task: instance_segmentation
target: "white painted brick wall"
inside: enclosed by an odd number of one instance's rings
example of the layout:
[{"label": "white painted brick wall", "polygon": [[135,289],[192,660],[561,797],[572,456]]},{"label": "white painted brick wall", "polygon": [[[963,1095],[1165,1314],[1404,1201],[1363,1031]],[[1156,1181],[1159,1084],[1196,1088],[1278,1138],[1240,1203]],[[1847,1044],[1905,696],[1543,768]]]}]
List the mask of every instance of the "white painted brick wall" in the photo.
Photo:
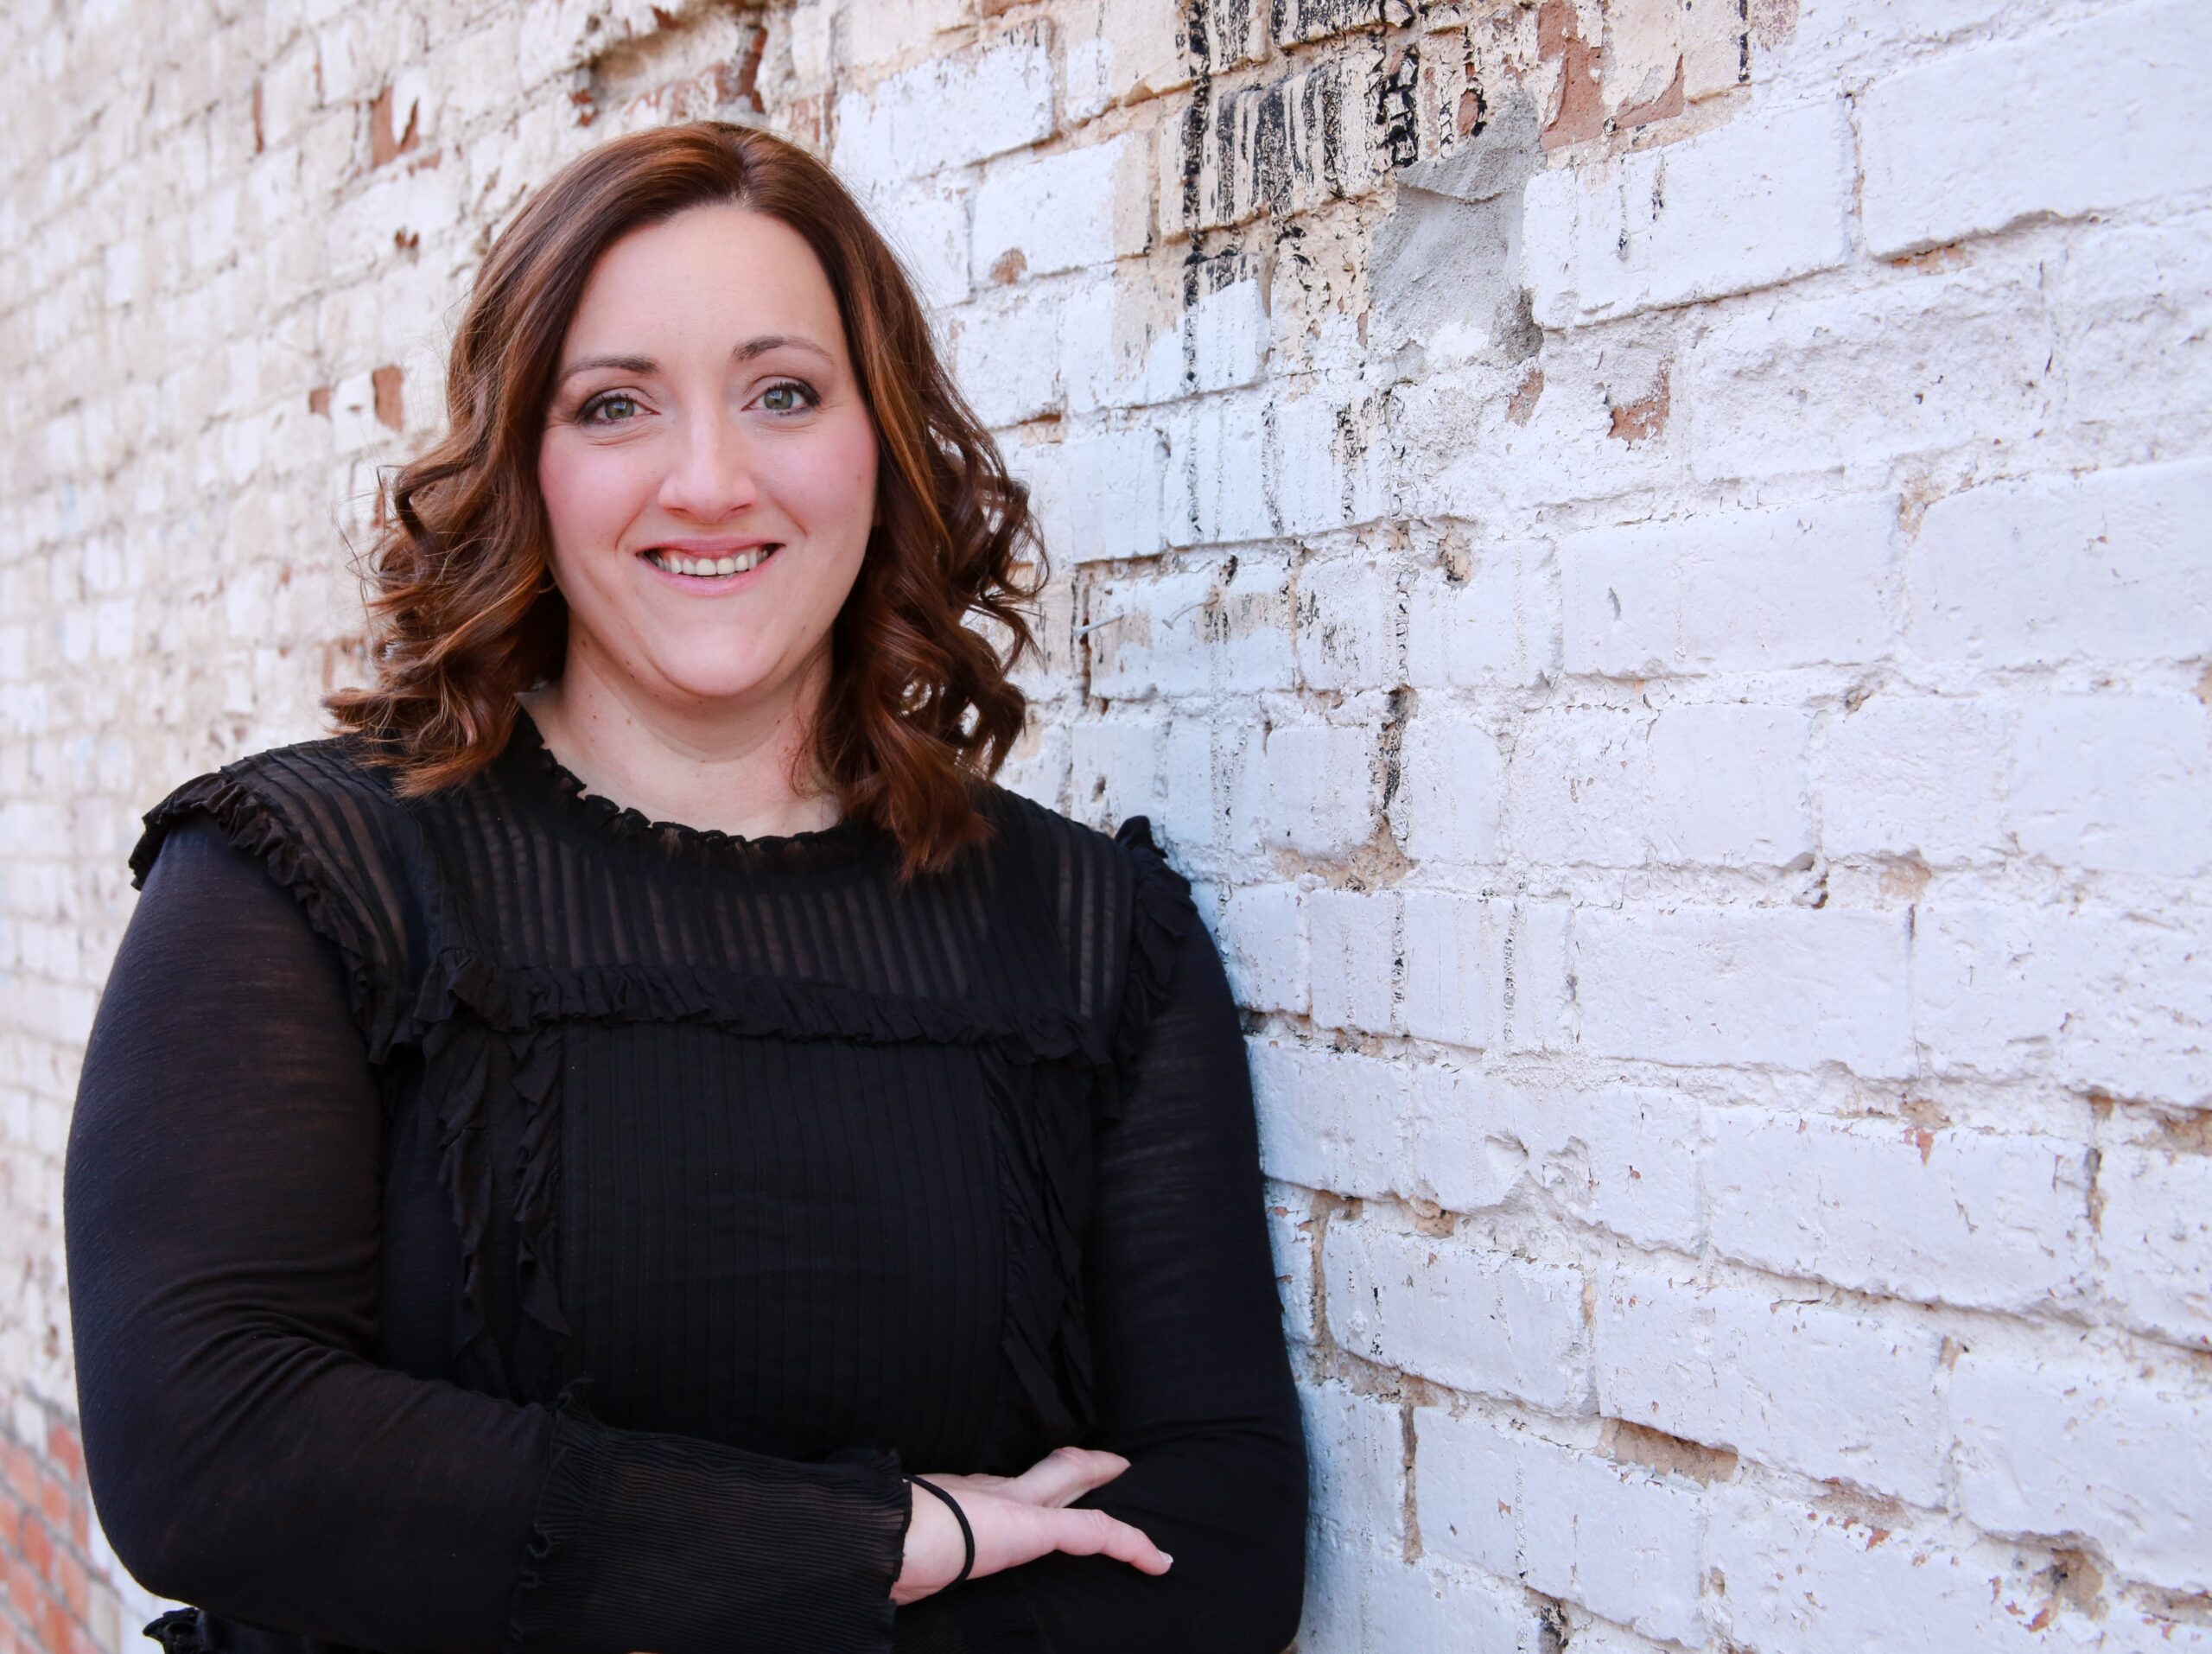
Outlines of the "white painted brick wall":
[{"label": "white painted brick wall", "polygon": [[[1034,491],[1052,572],[1034,724],[1008,779],[1090,823],[1146,812],[1195,885],[1248,1022],[1271,1237],[1316,1466],[1305,1654],[2212,1649],[2206,1358],[2212,1343],[2212,11],[2191,0],[1592,0],[1376,7],[1335,0],[804,0],[757,13],[638,0],[205,9],[18,7],[0,21],[14,145],[0,168],[0,355],[11,376],[0,497],[0,1455],[10,1477],[67,1472],[74,1402],[57,1235],[60,1155],[81,1048],[130,900],[120,866],[140,812],[183,775],[319,727],[316,697],[353,671],[360,624],[342,537],[364,537],[377,474],[435,429],[445,332],[485,237],[555,165],[600,138],[729,97],[756,23],[759,67],[728,105],[831,156],[908,258],[963,387]],[[7,1647],[121,1650],[149,1608],[92,1536],[66,1642],[0,1604]],[[387,99],[412,145],[378,162],[371,105]]]}]

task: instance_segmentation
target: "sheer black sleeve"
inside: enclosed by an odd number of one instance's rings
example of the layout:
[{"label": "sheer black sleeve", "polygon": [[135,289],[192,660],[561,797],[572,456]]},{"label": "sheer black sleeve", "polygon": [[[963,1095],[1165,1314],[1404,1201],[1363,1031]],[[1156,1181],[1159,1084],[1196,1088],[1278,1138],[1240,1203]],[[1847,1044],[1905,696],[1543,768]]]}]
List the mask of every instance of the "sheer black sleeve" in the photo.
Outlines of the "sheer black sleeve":
[{"label": "sheer black sleeve", "polygon": [[910,1497],[894,1460],[804,1466],[678,1436],[612,1428],[574,1408],[520,1405],[374,1365],[381,1119],[378,1090],[349,1011],[340,957],[255,862],[201,818],[171,833],[143,888],[91,1037],[65,1164],[65,1227],[85,1448],[96,1509],[118,1556],[148,1588],[244,1622],[366,1649],[581,1654],[888,1648]]},{"label": "sheer black sleeve", "polygon": [[[1138,955],[1130,993],[1159,995],[1157,1006],[1139,1006],[1141,1039],[1128,1061],[1118,1121],[1096,1135],[1096,1199],[1084,1271],[1102,1417],[1091,1445],[1126,1455],[1132,1467],[1082,1501],[1139,1527],[1175,1559],[1168,1574],[1150,1577],[1111,1559],[1050,1555],[1012,1572],[1055,1654],[1276,1654],[1294,1638],[1304,1588],[1308,1466],[1268,1237],[1248,1062],[1236,1010],[1217,947],[1145,837]],[[1007,1594],[978,1588],[967,1609],[969,1649],[1008,1648]],[[1173,914],[1145,939],[1145,906]]]}]

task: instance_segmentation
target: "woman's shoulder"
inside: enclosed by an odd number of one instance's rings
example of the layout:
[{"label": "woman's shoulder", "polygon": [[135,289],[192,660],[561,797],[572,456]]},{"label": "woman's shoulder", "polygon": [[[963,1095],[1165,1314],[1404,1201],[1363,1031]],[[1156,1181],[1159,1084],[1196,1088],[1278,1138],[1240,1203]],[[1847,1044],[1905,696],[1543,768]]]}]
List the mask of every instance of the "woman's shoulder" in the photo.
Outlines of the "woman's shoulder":
[{"label": "woman's shoulder", "polygon": [[1026,795],[992,785],[983,806],[997,829],[1003,852],[1026,862],[1076,979],[1102,980],[1112,989],[1097,1004],[1117,1060],[1126,1066],[1141,1049],[1153,1018],[1172,994],[1185,945],[1206,939],[1187,879],[1170,861],[1144,815],[1124,817],[1111,833],[1085,824]]},{"label": "woman's shoulder", "polygon": [[982,787],[982,809],[995,828],[995,841],[1032,863],[1048,887],[1125,908],[1189,896],[1189,881],[1174,867],[1154,836],[1149,818],[1142,814],[1124,817],[1112,831],[1089,825],[1030,797],[992,782]]},{"label": "woman's shoulder", "polygon": [[165,839],[182,821],[209,817],[234,846],[269,858],[342,863],[373,856],[404,830],[407,811],[394,792],[390,772],[369,762],[359,737],[333,736],[273,747],[247,754],[178,784],[142,817],[143,830],[129,858],[133,884],[141,887]]}]

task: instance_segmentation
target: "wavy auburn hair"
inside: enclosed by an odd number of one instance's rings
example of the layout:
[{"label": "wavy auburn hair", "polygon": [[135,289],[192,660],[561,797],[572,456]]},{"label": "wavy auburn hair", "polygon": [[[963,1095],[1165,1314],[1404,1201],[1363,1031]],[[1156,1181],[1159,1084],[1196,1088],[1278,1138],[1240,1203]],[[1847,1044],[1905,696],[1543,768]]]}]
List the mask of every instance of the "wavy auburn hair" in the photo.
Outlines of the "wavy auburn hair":
[{"label": "wavy auburn hair", "polygon": [[[566,647],[568,605],[550,579],[550,529],[536,476],[540,440],[563,341],[594,263],[619,237],[702,205],[734,203],[785,223],[812,247],[836,296],[861,392],[878,436],[878,518],[854,586],[831,629],[831,676],[810,740],[813,761],[847,813],[873,820],[899,843],[903,877],[938,869],[989,831],[976,798],[978,782],[995,773],[1025,722],[1027,702],[1007,673],[1035,645],[1024,610],[1044,577],[1043,558],[1024,486],[1009,476],[995,446],[938,361],[921,308],[896,256],[830,169],[797,145],[752,128],[706,120],[621,137],[577,157],[537,192],[490,246],[449,353],[447,436],[383,480],[378,535],[366,559],[374,684],[335,691],[324,703],[341,727],[364,736],[367,760],[395,769],[404,798],[461,783],[490,762],[512,735],[519,693],[559,675]],[[973,614],[996,629],[998,644],[963,622]]]}]

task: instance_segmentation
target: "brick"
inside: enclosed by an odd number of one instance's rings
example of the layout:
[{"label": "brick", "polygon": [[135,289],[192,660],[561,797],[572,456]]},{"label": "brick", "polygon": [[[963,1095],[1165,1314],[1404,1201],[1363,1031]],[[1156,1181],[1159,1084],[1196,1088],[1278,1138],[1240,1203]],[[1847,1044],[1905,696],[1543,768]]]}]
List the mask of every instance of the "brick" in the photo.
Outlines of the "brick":
[{"label": "brick", "polygon": [[1851,138],[1841,104],[1825,101],[1758,111],[1683,142],[1535,175],[1524,196],[1524,253],[1535,321],[1545,328],[1559,328],[1765,287],[1841,264],[1848,255]]},{"label": "brick", "polygon": [[1315,1314],[1315,1219],[1310,1212],[1310,1201],[1303,1190],[1269,1181],[1267,1222],[1287,1335],[1296,1342],[1312,1344],[1319,1335]]},{"label": "brick", "polygon": [[1296,642],[1300,680],[1310,689],[1350,690],[1400,681],[1397,644],[1399,604],[1390,571],[1362,557],[1345,560],[1307,561],[1296,579]]},{"label": "brick", "polygon": [[2200,652],[2212,619],[2212,553],[2202,526],[2212,515],[2212,464],[2193,461],[2099,470],[2084,477],[2041,476],[1992,484],[1952,494],[1929,506],[1905,558],[1913,600],[1907,634],[1915,654],[1924,659],[1991,667],[2042,667],[2070,659],[2187,659]]},{"label": "brick", "polygon": [[1209,100],[1198,131],[1196,169],[1186,159],[1186,135],[1182,122],[1162,124],[1159,150],[1163,227],[1172,239],[1240,223],[1263,212],[1294,213],[1366,192],[1381,175],[1369,117],[1376,92],[1367,60],[1356,56],[1337,58]]},{"label": "brick", "polygon": [[2202,1541],[2212,1521],[2212,1398],[2200,1377],[2179,1364],[2098,1362],[2072,1353],[2001,1345],[1971,1349],[1961,1358],[1952,1383],[1951,1413],[1956,1432],[1959,1501],[1968,1518],[1989,1532],[2089,1536],[2123,1574],[2178,1591],[2203,1592],[2212,1582],[2212,1556]]},{"label": "brick", "polygon": [[1399,1406],[1332,1384],[1300,1388],[1300,1396],[1313,1468],[1313,1501],[1332,1524],[1366,1538],[1393,1544],[1403,1525],[1406,1435]]},{"label": "brick", "polygon": [[1415,1484],[1424,1549],[1585,1606],[1656,1637],[1695,1644],[1702,1640],[1699,1601],[1702,1513],[1694,1488],[1636,1466],[1619,1465],[1476,1416],[1454,1418],[1434,1408],[1416,1409]]},{"label": "brick", "polygon": [[2097,1237],[2101,1286],[2120,1303],[2127,1320],[2164,1336],[2212,1349],[2212,1155],[2120,1144],[2101,1151],[2096,1186],[2101,1204]]},{"label": "brick", "polygon": [[838,43],[846,63],[855,67],[893,61],[930,42],[932,37],[955,29],[966,21],[968,10],[963,0],[870,0],[863,27],[852,26],[862,21],[853,17],[838,34]]},{"label": "brick", "polygon": [[1913,1018],[1916,1035],[1931,1073],[2017,1079],[2046,1072],[2078,1089],[2177,1104],[2195,1102],[2212,1083],[2212,987],[2197,964],[2208,943],[2202,927],[2185,919],[2161,921],[2086,908],[2024,907],[1989,901],[1939,900],[1923,908],[1916,930]]},{"label": "brick", "polygon": [[[2192,115],[2201,65],[2212,48],[2212,17],[2190,0],[2148,0],[2026,36],[1945,53],[1928,62],[1878,78],[1858,102],[1865,161],[1861,207],[1869,250],[1881,257],[1994,232],[2035,215],[2068,217],[2212,185],[2212,161],[2196,138]],[[2060,98],[2079,114],[2063,124],[2044,121],[2034,111]]]},{"label": "brick", "polygon": [[1063,13],[1058,24],[1069,119],[1086,120],[1121,100],[1171,91],[1188,83],[1191,71],[1179,46],[1181,15],[1176,0],[1087,0]]},{"label": "brick", "polygon": [[1403,897],[1402,1027],[1415,1036],[1473,1048],[1487,1046],[1493,1035],[1495,977],[1490,964],[1491,946],[1484,904],[1478,898],[1443,891],[1413,890]]},{"label": "brick", "polygon": [[2020,717],[2007,818],[2022,850],[2059,866],[2187,877],[2212,866],[2212,746],[2207,746],[2205,706],[2194,694],[2052,694],[2026,702]]},{"label": "brick", "polygon": [[1331,1580],[1339,1598],[1349,1598],[1348,1613],[1332,1612],[1313,1627],[1319,1635],[1309,1638],[1307,1625],[1301,1624],[1299,1648],[1319,1654],[1350,1654],[1370,1648],[1391,1650],[1394,1654],[1457,1654],[1465,1650],[1497,1651],[1497,1654],[1539,1654],[1542,1629],[1538,1614],[1518,1587],[1460,1574],[1427,1562],[1411,1564],[1366,1552],[1357,1563],[1357,1572]]},{"label": "brick", "polygon": [[1313,1018],[1321,1027],[1387,1033],[1393,1027],[1395,992],[1398,900],[1395,894],[1325,889],[1311,892],[1304,900],[1310,935]]},{"label": "brick", "polygon": [[1149,234],[1149,161],[1135,137],[1124,137],[1052,155],[1010,158],[994,166],[974,191],[971,280],[978,286],[1101,264],[1144,251]]},{"label": "brick", "polygon": [[1401,1121],[1406,1078],[1399,1065],[1293,1041],[1277,1034],[1255,1043],[1250,1051],[1260,1133],[1262,1165],[1268,1175],[1288,1183],[1355,1197],[1380,1197],[1397,1188],[1402,1174]]},{"label": "brick", "polygon": [[1332,1225],[1324,1248],[1329,1330],[1342,1347],[1366,1358],[1468,1392],[1517,1399],[1554,1410],[1582,1410],[1588,1403],[1587,1355],[1580,1273],[1566,1266],[1532,1263],[1454,1241],[1390,1231],[1369,1220],[1338,1221]]},{"label": "brick", "polygon": [[[925,61],[893,75],[869,92],[847,92],[837,98],[832,162],[847,179],[861,183],[922,176],[947,167],[972,163],[1042,139],[1052,131],[1052,65],[1044,27],[1031,25],[1003,34],[959,56]],[[963,111],[959,119],[945,118],[948,108]]]},{"label": "brick", "polygon": [[1287,622],[1290,604],[1288,566],[1278,559],[1255,558],[1194,563],[1173,573],[1103,582],[1090,590],[1086,622],[1092,693],[1116,698],[1200,694],[1213,690],[1288,688],[1294,676]]},{"label": "brick", "polygon": [[1701,412],[1690,461],[1694,476],[1704,482],[1840,475],[1856,486],[1885,486],[1898,461],[2031,443],[2056,416],[2060,392],[2052,375],[2059,342],[2048,308],[2045,270],[2029,250],[2004,250],[1929,270],[1900,270],[1839,291],[1784,289],[1766,304],[1719,309],[1685,351],[1676,394]]},{"label": "brick", "polygon": [[1408,594],[1407,683],[1416,690],[1532,684],[1560,667],[1557,567],[1542,546],[1509,546],[1478,552],[1468,576],[1458,582],[1440,572],[1418,576]]},{"label": "brick", "polygon": [[1376,734],[1370,728],[1340,725],[1299,724],[1273,728],[1248,741],[1237,765],[1233,830],[1241,843],[1262,847],[1279,845],[1314,856],[1341,856],[1364,842],[1372,833],[1380,799],[1376,774]]},{"label": "brick", "polygon": [[947,324],[953,362],[961,388],[984,423],[994,428],[1013,425],[1059,410],[1064,399],[1058,348],[1068,289],[1063,285],[1048,284],[987,294],[950,315]]},{"label": "brick", "polygon": [[1503,792],[1503,841],[1510,852],[1542,864],[1631,866],[1645,860],[1648,785],[1648,717],[1637,710],[1601,707],[1567,707],[1534,713],[1522,718],[1508,765]]},{"label": "brick", "polygon": [[1798,908],[1637,910],[1585,908],[1576,914],[1577,994],[1583,1045],[1594,1053],[1679,1064],[1759,1065],[1802,1070],[1836,1061],[1863,1075],[1904,1075],[1913,1068],[1907,996],[1910,926],[1904,913]]},{"label": "brick", "polygon": [[1913,855],[1932,866],[1960,865],[2001,856],[2005,849],[2001,825],[2009,730],[2004,703],[1998,699],[1910,697],[1884,693],[1871,697],[1823,727],[1812,759],[1813,786],[1819,800],[1821,845],[1829,856]]},{"label": "brick", "polygon": [[1407,852],[1418,861],[1459,866],[1491,862],[1499,858],[1503,759],[1497,736],[1481,723],[1446,712],[1414,717],[1407,727],[1401,751],[1401,779],[1391,813]]},{"label": "brick", "polygon": [[1298,890],[1288,885],[1236,888],[1229,894],[1217,932],[1226,969],[1239,1005],[1249,1009],[1304,1014],[1309,1003],[1306,932]]},{"label": "brick", "polygon": [[1080,813],[1091,824],[1116,824],[1132,814],[1149,814],[1158,794],[1159,765],[1169,726],[1157,716],[1124,716],[1113,718],[1079,721],[1071,730],[1071,782],[1074,797],[1087,802]]},{"label": "brick", "polygon": [[1946,1347],[1941,1333],[1915,1323],[1742,1288],[1700,1287],[1691,1281],[1648,1270],[1624,1270],[1603,1281],[1597,1300],[1593,1336],[1599,1405],[1605,1414],[1820,1480],[1837,1479],[1913,1504],[1941,1507],[1948,1443],[1941,1384]]},{"label": "brick", "polygon": [[2030,1135],[1917,1128],[1904,1122],[1846,1122],[1745,1109],[1713,1121],[1704,1173],[1711,1244],[1721,1254],[1784,1274],[1815,1277],[1851,1288],[1993,1309],[2026,1309],[2073,1299],[2088,1267],[2087,1152],[2077,1145]]},{"label": "brick", "polygon": [[868,194],[866,203],[872,219],[900,256],[925,304],[940,308],[958,304],[969,296],[970,233],[967,207],[959,193],[941,181],[901,181],[882,185]]},{"label": "brick", "polygon": [[1861,495],[1787,506],[1592,531],[1567,536],[1560,543],[1567,671],[1610,677],[1662,677],[1868,661],[1886,653],[1893,631],[1888,595],[1895,581],[1897,501],[1888,495]]},{"label": "brick", "polygon": [[1662,711],[1651,726],[1649,747],[1652,856],[1662,862],[1783,866],[1811,851],[1814,843],[1806,764],[1810,716],[1798,709],[1732,703],[1675,705]]},{"label": "brick", "polygon": [[1727,1587],[1715,1606],[1726,1631],[1738,1647],[1791,1650],[1793,1654],[1914,1654],[1930,1648],[2040,1651],[2051,1645],[2036,1616],[2052,1603],[2050,1581],[2017,1553],[1990,1547],[1960,1551],[1936,1536],[1876,1525],[1840,1507],[1772,1498],[1758,1487],[1739,1483],[1713,1489],[1707,1556],[1708,1565]]},{"label": "brick", "polygon": [[1610,1087],[1592,1093],[1552,1088],[1539,1091],[1493,1078],[1478,1070],[1446,1062],[1414,1069],[1406,1104],[1407,1162],[1413,1174],[1408,1188],[1452,1211],[1474,1212],[1527,1200],[1540,1189],[1567,1215],[1601,1226],[1640,1244],[1695,1250],[1701,1227],[1698,1167],[1701,1152],[1698,1107],[1685,1097],[1653,1088]]},{"label": "brick", "polygon": [[1135,426],[1072,434],[1059,445],[1060,529],[1048,549],[1074,563],[1132,559],[1154,556],[1164,547],[1162,476],[1168,449],[1165,435],[1155,426]]}]

